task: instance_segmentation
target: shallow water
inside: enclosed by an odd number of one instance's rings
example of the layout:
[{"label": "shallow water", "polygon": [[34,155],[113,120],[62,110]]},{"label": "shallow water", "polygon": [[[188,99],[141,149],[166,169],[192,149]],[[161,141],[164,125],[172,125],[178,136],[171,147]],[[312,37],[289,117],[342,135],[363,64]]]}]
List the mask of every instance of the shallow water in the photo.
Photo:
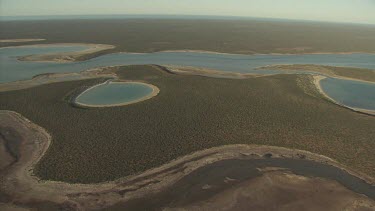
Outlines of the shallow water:
[{"label": "shallow water", "polygon": [[70,69],[68,64],[67,67],[63,64],[47,62],[35,62],[21,61],[17,60],[17,57],[30,55],[54,53],[73,52],[80,51],[88,48],[85,46],[50,46],[48,47],[44,46],[42,47],[27,47],[5,48],[0,48],[0,83],[10,82],[13,81],[31,79],[33,76],[45,73],[52,73],[75,72],[79,72],[79,69]]},{"label": "shallow water", "polygon": [[[302,55],[245,55],[225,54],[203,53],[166,52],[139,54],[123,53],[108,54],[85,61],[72,63],[30,62],[18,61],[16,57],[25,55],[65,51],[73,51],[85,49],[83,46],[58,47],[54,47],[30,48],[31,47],[19,48],[0,48],[0,83],[29,79],[38,74],[47,73],[77,72],[91,68],[98,67],[116,65],[153,64],[166,64],[190,66],[215,69],[227,72],[269,74],[280,73],[280,71],[270,69],[266,70],[255,70],[256,67],[279,64],[311,64],[354,67],[375,69],[375,54],[324,54]],[[327,86],[327,81],[322,83],[322,88],[329,96],[345,105],[349,102],[348,106],[356,107],[365,109],[372,108],[375,101],[374,93],[375,91],[375,84],[363,83],[358,83],[354,89],[346,88],[337,95],[337,86]],[[329,81],[337,85],[339,82],[341,87],[352,87],[352,81],[336,79],[333,81]],[[347,100],[355,96],[355,100]],[[304,70],[300,73],[307,73]],[[364,92],[369,94],[363,95]]]},{"label": "shallow water", "polygon": [[107,83],[96,86],[86,91],[77,97],[76,102],[80,104],[91,106],[109,106],[119,104],[130,103],[140,99],[151,94],[153,91],[152,87],[145,84],[140,83],[114,82],[116,83],[111,82],[107,82]]},{"label": "shallow water", "polygon": [[373,84],[366,83],[357,81],[343,80],[332,78],[327,78],[320,81],[321,86],[325,92],[329,93],[329,96],[334,99],[339,103],[351,107],[356,108],[360,108],[370,110],[375,110],[375,89]]}]

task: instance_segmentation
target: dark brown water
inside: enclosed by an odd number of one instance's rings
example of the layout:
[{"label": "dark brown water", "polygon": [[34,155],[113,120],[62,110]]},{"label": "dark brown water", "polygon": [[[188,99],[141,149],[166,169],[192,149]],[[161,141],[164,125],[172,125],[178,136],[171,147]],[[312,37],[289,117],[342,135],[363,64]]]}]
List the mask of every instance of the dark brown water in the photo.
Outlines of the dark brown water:
[{"label": "dark brown water", "polygon": [[[198,201],[204,200],[214,195],[243,181],[260,176],[261,172],[256,168],[275,167],[287,168],[296,174],[304,176],[317,177],[324,178],[337,181],[344,186],[354,192],[366,195],[370,198],[375,199],[375,186],[371,185],[360,179],[338,168],[328,165],[307,160],[299,159],[290,159],[270,158],[268,159],[233,159],[220,161],[200,168],[186,176],[166,190],[154,195],[149,195],[143,198],[133,200],[126,203],[120,203],[114,206],[108,208],[105,210],[159,210],[166,206],[171,207],[177,207],[186,205]],[[235,182],[227,183],[224,181],[226,177],[237,180]],[[201,189],[206,183],[212,187],[208,189]]]}]

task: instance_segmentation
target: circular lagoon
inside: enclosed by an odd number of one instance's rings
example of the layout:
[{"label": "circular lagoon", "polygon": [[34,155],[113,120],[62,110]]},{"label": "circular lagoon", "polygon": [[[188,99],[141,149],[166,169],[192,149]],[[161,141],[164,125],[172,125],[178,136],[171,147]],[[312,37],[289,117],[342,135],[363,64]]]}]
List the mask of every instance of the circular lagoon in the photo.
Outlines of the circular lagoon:
[{"label": "circular lagoon", "polygon": [[374,83],[358,81],[350,80],[346,80],[334,78],[326,78],[322,80],[321,79],[320,84],[324,92],[331,98],[336,102],[340,104],[354,109],[367,110],[372,112],[375,111],[375,85]]},{"label": "circular lagoon", "polygon": [[121,106],[139,102],[145,100],[149,99],[155,96],[159,93],[159,89],[155,86],[148,84],[140,82],[108,82],[91,87],[82,93],[75,99],[75,103],[82,106],[89,107],[104,107]]}]

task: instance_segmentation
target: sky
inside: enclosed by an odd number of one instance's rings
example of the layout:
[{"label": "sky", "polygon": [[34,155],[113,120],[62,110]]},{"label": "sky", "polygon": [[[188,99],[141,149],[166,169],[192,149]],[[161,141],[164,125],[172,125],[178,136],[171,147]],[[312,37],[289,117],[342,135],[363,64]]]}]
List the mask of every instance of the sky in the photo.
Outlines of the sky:
[{"label": "sky", "polygon": [[375,0],[0,0],[0,16],[28,16],[61,15],[102,15],[119,14],[130,15],[134,14],[161,15],[201,15],[224,16],[237,16],[254,17],[273,18],[338,22],[364,23],[375,24]]}]

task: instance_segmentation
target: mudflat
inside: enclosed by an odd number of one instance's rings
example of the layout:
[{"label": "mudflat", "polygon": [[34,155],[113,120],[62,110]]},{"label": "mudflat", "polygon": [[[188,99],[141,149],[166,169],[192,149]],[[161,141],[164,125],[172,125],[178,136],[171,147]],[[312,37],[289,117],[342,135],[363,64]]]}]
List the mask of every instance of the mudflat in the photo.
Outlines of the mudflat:
[{"label": "mudflat", "polygon": [[[0,118],[1,134],[8,137],[4,139],[6,145],[14,141],[12,137],[18,137],[18,159],[10,164],[0,172],[3,179],[0,182],[2,188],[0,192],[1,200],[0,207],[5,209],[16,208],[42,208],[50,210],[70,209],[81,210],[107,208],[111,210],[118,209],[153,209],[185,207],[189,209],[221,206],[224,200],[228,202],[226,209],[249,205],[241,199],[252,198],[258,199],[251,205],[262,207],[283,206],[294,210],[301,206],[298,202],[307,202],[317,208],[331,204],[331,209],[338,209],[344,207],[370,209],[374,207],[375,192],[373,179],[359,175],[333,160],[323,156],[304,151],[275,147],[251,145],[230,145],[202,150],[174,160],[161,166],[133,175],[110,182],[94,184],[71,184],[62,182],[42,181],[32,173],[33,168],[44,155],[51,143],[52,137],[42,128],[17,113],[9,111],[0,111]],[[258,194],[270,194],[271,198]],[[312,203],[316,200],[324,200],[319,203]],[[285,192],[291,193],[285,196]]]}]

